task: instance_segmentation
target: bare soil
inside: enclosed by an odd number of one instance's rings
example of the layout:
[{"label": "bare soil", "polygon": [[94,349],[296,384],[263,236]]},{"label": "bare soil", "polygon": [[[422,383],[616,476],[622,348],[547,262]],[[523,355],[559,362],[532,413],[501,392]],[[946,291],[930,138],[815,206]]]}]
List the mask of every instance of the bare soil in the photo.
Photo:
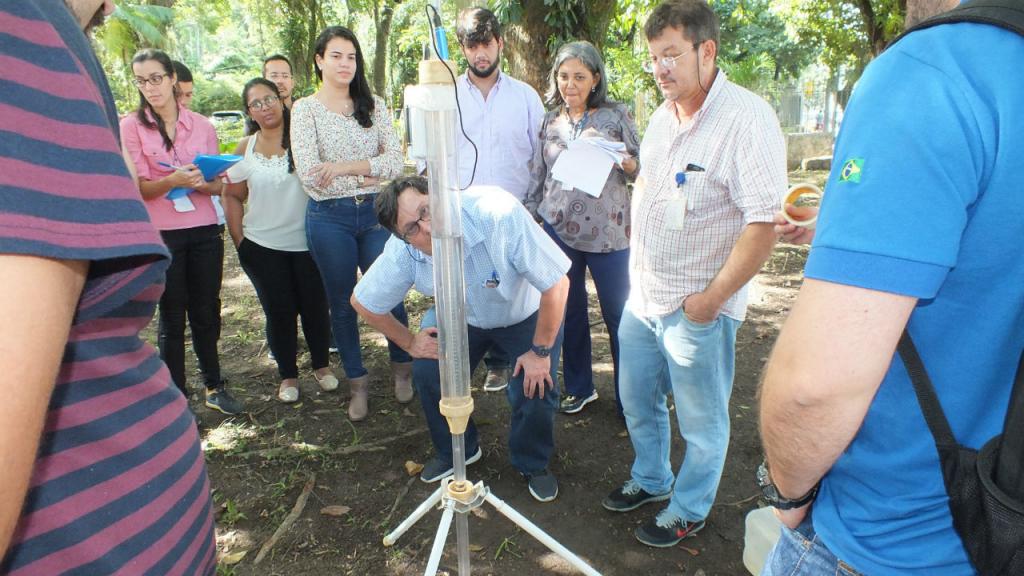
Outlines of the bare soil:
[{"label": "bare soil", "polygon": [[[243,417],[226,417],[192,400],[200,424],[214,495],[220,561],[218,575],[410,575],[423,573],[441,514],[432,510],[392,547],[384,547],[381,539],[436,489],[406,471],[406,462],[425,463],[432,452],[418,400],[400,406],[393,397],[384,339],[370,329],[363,329],[363,355],[371,376],[371,415],[365,422],[351,423],[346,416],[348,397],[345,381],[337,392],[322,393],[311,376],[308,353],[300,359],[301,402],[287,406],[275,400],[278,381],[275,363],[267,357],[262,312],[249,280],[239,268],[233,247],[227,243],[223,294],[222,365],[231,390],[250,411]],[[634,540],[633,529],[658,511],[658,504],[620,515],[603,510],[599,501],[628,477],[633,452],[623,423],[616,417],[608,339],[595,302],[592,309],[596,385],[601,398],[574,416],[556,415],[556,455],[551,465],[561,484],[558,500],[544,504],[535,501],[507,458],[508,408],[505,394],[482,392],[483,369],[476,371],[473,390],[484,458],[467,470],[471,480],[483,480],[490,490],[605,575],[646,574],[746,574],[742,561],[744,515],[759,504],[754,472],[761,458],[756,422],[756,389],[761,370],[802,279],[806,248],[780,244],[752,286],[748,316],[738,334],[730,448],[716,502],[703,532],[671,549],[651,549]],[[573,568],[486,504],[470,515],[470,545],[474,574],[528,575],[576,573]],[[303,510],[258,564],[254,563],[261,549],[285,520],[314,476]],[[442,572],[457,574],[454,528],[441,563]],[[414,296],[407,304],[414,322],[430,303]],[[684,452],[684,442],[674,434],[673,463],[678,467]],[[793,174],[821,184],[822,174]],[[335,355],[331,361],[339,377],[343,374]]]}]

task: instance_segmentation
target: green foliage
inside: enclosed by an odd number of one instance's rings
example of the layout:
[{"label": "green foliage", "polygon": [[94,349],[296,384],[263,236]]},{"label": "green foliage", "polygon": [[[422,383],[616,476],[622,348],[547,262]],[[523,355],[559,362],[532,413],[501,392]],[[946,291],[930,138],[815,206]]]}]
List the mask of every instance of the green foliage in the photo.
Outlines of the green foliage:
[{"label": "green foliage", "polygon": [[798,77],[801,71],[813,61],[818,51],[811,42],[799,40],[789,33],[783,17],[773,9],[770,0],[713,0],[712,6],[720,20],[719,60],[724,70],[731,68],[761,75],[765,72],[763,66],[770,63],[769,78],[777,80]]}]

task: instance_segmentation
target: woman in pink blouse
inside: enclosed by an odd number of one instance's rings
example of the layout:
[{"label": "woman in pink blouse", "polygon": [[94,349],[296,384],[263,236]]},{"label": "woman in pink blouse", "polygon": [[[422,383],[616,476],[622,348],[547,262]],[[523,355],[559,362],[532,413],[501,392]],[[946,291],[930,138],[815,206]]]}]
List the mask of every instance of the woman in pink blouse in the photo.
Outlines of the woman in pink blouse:
[{"label": "woman in pink blouse", "polygon": [[220,293],[224,253],[223,228],[219,223],[210,197],[221,193],[222,183],[218,180],[207,183],[193,161],[198,154],[218,154],[216,131],[207,119],[178,104],[174,70],[168,54],[157,50],[142,50],[133,57],[132,68],[140,100],[139,109],[121,120],[120,128],[123,144],[134,165],[141,194],[150,217],[171,253],[172,260],[166,274],[166,285],[159,303],[158,345],[161,357],[167,365],[175,384],[187,395],[184,334],[187,313],[191,329],[193,346],[206,388],[205,401],[207,406],[228,414],[239,414],[243,407],[226,390],[221,376],[218,353],[220,330]]},{"label": "woman in pink blouse", "polygon": [[[397,177],[402,171],[403,161],[399,142],[392,128],[390,115],[382,99],[372,94],[365,77],[363,56],[358,40],[349,29],[339,26],[325,28],[318,38],[315,47],[316,75],[323,81],[320,88],[313,96],[296,101],[292,108],[291,145],[297,172],[310,199],[306,214],[306,232],[310,252],[320,271],[329,300],[334,337],[351,390],[348,414],[352,421],[364,420],[368,413],[368,373],[362,362],[356,313],[349,302],[356,280],[357,268],[365,272],[382,251],[390,233],[378,224],[373,206],[380,181]],[[409,402],[413,396],[411,379],[412,357],[390,340],[388,344],[395,380],[395,395],[399,402]],[[392,311],[401,322],[408,323],[404,307],[400,305]]]}]

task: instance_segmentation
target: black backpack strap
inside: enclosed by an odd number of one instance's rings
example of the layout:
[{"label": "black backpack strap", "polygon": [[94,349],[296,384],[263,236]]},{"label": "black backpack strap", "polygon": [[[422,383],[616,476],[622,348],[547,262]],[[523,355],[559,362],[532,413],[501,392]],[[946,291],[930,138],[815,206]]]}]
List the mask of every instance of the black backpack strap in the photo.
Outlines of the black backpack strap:
[{"label": "black backpack strap", "polygon": [[953,446],[957,444],[951,429],[926,370],[906,327],[901,336],[897,349],[912,382],[920,406],[925,419],[937,445]]},{"label": "black backpack strap", "polygon": [[1024,3],[1020,0],[970,0],[953,9],[924,20],[896,37],[888,46],[891,46],[910,33],[942,24],[969,22],[987,24],[1007,29],[1024,36]]}]

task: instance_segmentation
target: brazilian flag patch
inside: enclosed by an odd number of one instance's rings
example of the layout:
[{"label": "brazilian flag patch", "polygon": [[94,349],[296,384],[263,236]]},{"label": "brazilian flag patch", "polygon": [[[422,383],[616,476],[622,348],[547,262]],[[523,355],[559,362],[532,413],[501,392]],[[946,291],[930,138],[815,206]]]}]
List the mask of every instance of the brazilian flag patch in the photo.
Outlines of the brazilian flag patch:
[{"label": "brazilian flag patch", "polygon": [[862,158],[852,158],[844,164],[839,176],[840,182],[846,182],[859,183],[861,180],[861,176],[863,171],[864,159]]}]

